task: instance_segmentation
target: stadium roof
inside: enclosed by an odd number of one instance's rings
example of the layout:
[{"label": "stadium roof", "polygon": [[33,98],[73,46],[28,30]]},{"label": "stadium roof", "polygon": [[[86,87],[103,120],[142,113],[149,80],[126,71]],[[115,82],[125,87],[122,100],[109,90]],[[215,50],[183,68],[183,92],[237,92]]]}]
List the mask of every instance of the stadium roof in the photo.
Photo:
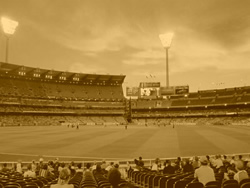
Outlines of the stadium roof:
[{"label": "stadium roof", "polygon": [[32,67],[28,67],[26,66],[7,63],[0,62],[0,71],[2,76],[5,75],[16,75],[21,75],[26,77],[30,77],[34,78],[34,76],[37,77],[42,78],[46,78],[46,76],[52,76],[51,78],[55,79],[59,79],[63,78],[63,79],[68,81],[72,81],[101,82],[106,82],[111,83],[122,84],[126,76],[124,75],[113,75],[105,74],[107,75],[97,74],[86,74],[82,73],[66,72],[54,70],[36,68]]}]

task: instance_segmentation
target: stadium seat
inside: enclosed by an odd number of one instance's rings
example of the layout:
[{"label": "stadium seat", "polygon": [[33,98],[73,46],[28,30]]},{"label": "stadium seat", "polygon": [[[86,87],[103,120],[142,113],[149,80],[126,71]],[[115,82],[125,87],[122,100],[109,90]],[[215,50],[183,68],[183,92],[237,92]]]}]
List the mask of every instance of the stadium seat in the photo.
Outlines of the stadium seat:
[{"label": "stadium seat", "polygon": [[188,180],[182,179],[184,180],[179,180],[174,183],[174,188],[185,188],[188,183],[190,183],[190,181]]},{"label": "stadium seat", "polygon": [[[226,181],[222,182],[222,188],[223,188],[229,184],[230,186],[231,184],[232,188],[234,183],[238,188],[238,184],[237,180],[224,180]],[[229,188],[231,186],[227,187]]]},{"label": "stadium seat", "polygon": [[190,182],[192,183],[187,184],[185,188],[203,188],[204,187],[202,183],[198,182]]},{"label": "stadium seat", "polygon": [[229,184],[223,185],[223,187],[221,188],[239,188],[239,185],[237,184],[232,183],[234,184]]},{"label": "stadium seat", "polygon": [[206,183],[205,187],[212,185],[213,185],[219,188],[221,187],[221,183],[218,181],[211,181],[207,183]]},{"label": "stadium seat", "polygon": [[169,188],[173,188],[175,183],[176,182],[180,180],[179,178],[173,177],[174,178],[170,178],[166,179],[166,186]]},{"label": "stadium seat", "polygon": [[250,182],[250,178],[246,179],[244,179],[240,181],[239,186],[240,188],[242,184],[243,185],[245,183],[246,183]]},{"label": "stadium seat", "polygon": [[239,187],[242,188],[250,188],[250,182],[247,182],[243,184]]},{"label": "stadium seat", "polygon": [[159,185],[159,182],[160,178],[164,177],[163,176],[157,175],[153,178],[153,185],[151,186],[156,187],[160,186]]},{"label": "stadium seat", "polygon": [[21,188],[21,186],[15,185],[5,185],[4,188]]}]

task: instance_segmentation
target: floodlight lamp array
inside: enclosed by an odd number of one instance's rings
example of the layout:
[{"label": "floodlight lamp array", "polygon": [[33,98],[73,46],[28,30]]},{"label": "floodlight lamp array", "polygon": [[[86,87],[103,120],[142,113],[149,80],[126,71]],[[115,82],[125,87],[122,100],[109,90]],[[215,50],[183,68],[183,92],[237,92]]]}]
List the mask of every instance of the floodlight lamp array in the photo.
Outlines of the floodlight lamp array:
[{"label": "floodlight lamp array", "polygon": [[172,33],[167,33],[163,34],[160,34],[159,37],[164,48],[168,49],[169,48],[170,48],[172,40],[174,34]]},{"label": "floodlight lamp array", "polygon": [[15,32],[17,25],[18,27],[18,22],[7,18],[6,17],[2,17],[1,19],[1,23],[4,33],[9,35],[13,35]]}]

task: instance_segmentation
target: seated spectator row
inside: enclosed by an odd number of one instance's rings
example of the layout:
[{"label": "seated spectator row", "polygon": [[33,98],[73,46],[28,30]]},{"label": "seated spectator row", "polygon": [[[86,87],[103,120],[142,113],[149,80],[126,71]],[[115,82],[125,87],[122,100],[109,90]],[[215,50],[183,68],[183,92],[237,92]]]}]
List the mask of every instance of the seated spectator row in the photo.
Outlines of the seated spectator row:
[{"label": "seated spectator row", "polygon": [[5,78],[0,78],[0,95],[7,96],[31,97],[42,98],[54,97],[59,98],[87,99],[123,99],[124,97],[122,87],[121,85],[107,86],[87,85],[71,84],[46,82],[26,80],[15,79]]},{"label": "seated spectator row", "polygon": [[49,115],[0,115],[0,127],[11,126],[46,126],[71,125],[75,126],[78,125],[123,125],[127,123],[123,116],[75,116],[59,115],[55,116]]}]

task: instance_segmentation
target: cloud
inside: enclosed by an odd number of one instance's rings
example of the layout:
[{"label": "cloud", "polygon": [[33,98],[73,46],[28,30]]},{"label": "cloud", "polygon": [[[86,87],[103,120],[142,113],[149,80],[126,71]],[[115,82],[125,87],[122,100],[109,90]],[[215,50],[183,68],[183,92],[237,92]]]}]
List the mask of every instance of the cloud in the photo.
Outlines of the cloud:
[{"label": "cloud", "polygon": [[97,73],[101,74],[101,72],[105,72],[105,68],[98,66],[94,64],[88,63],[84,63],[76,62],[71,64],[70,64],[69,68],[69,72],[86,73],[93,74]]}]

